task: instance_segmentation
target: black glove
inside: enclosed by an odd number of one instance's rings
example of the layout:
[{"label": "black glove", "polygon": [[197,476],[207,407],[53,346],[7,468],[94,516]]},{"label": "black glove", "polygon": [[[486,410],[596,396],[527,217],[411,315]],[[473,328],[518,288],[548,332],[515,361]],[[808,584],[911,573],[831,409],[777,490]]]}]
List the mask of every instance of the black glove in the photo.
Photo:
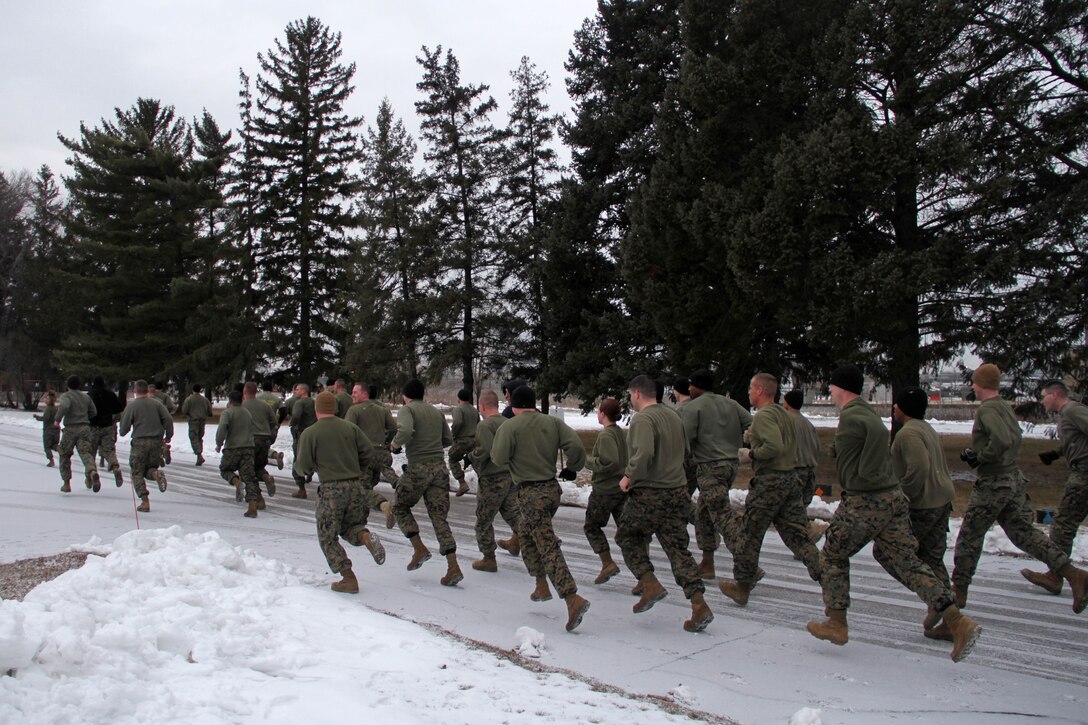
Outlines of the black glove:
[{"label": "black glove", "polygon": [[1061,453],[1058,451],[1047,451],[1038,454],[1040,459],[1043,464],[1049,466],[1061,457]]},{"label": "black glove", "polygon": [[966,448],[960,451],[960,459],[968,464],[973,469],[978,467],[979,463],[977,453],[971,448]]},{"label": "black glove", "polygon": [[577,478],[577,473],[572,469],[564,467],[558,474],[558,478],[568,481],[573,481]]}]

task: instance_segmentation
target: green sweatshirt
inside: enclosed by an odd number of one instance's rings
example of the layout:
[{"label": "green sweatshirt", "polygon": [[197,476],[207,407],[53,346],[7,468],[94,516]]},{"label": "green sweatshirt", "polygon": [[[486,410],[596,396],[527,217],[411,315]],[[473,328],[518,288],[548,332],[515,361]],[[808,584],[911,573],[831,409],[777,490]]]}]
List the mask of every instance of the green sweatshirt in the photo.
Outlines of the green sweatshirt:
[{"label": "green sweatshirt", "polygon": [[955,492],[939,437],[930,424],[923,420],[909,419],[900,429],[891,445],[891,455],[893,471],[909,500],[911,509],[929,509],[942,507],[954,500]]},{"label": "green sweatshirt", "polygon": [[996,476],[1017,470],[1017,463],[1022,437],[1022,432],[1009,403],[997,396],[981,403],[976,412],[972,432],[972,446],[978,457],[979,465],[977,471],[980,477]]},{"label": "green sweatshirt", "polygon": [[344,419],[353,423],[360,428],[367,437],[376,446],[382,446],[389,443],[398,431],[390,411],[386,406],[375,400],[367,400],[350,407]]},{"label": "green sweatshirt", "polygon": [[603,494],[620,493],[619,483],[624,473],[628,460],[627,436],[624,430],[614,423],[602,429],[598,436],[591,453],[586,460],[586,467],[593,473],[591,483],[593,490]]},{"label": "green sweatshirt", "polygon": [[335,416],[320,419],[304,431],[299,439],[297,456],[293,469],[295,476],[306,477],[316,472],[320,481],[325,482],[362,478],[364,471],[368,471],[377,466],[372,443],[357,426]]},{"label": "green sweatshirt", "polygon": [[795,467],[796,455],[796,424],[785,409],[777,403],[770,403],[761,408],[754,417],[751,427],[751,464],[756,475],[771,472],[792,472]]},{"label": "green sweatshirt", "polygon": [[154,397],[135,397],[125,408],[120,422],[119,435],[124,436],[132,429],[132,438],[159,438],[168,441],[172,439],[173,433],[173,421],[165,406]]},{"label": "green sweatshirt", "polygon": [[530,481],[544,481],[556,478],[556,463],[559,450],[564,451],[567,458],[566,467],[576,471],[584,467],[586,459],[585,449],[577,435],[566,423],[554,417],[542,414],[536,410],[526,410],[498,427],[491,449],[491,459],[497,465],[507,467],[514,482],[519,484]]},{"label": "green sweatshirt", "polygon": [[[684,425],[676,412],[662,404],[653,404],[636,413],[632,419],[628,433],[629,458],[624,474],[631,479],[632,488],[658,488],[662,489],[686,486],[686,478],[684,470],[684,460],[687,450]],[[692,402],[685,409],[685,414],[692,408]]]},{"label": "green sweatshirt", "polygon": [[35,416],[35,418],[43,422],[43,429],[47,429],[54,428],[56,424],[57,414],[57,406],[54,404],[50,404],[46,403],[41,416]]},{"label": "green sweatshirt", "polygon": [[820,446],[819,440],[814,426],[810,420],[800,413],[790,413],[794,420],[796,437],[797,441],[795,467],[815,467],[818,463],[818,458]]},{"label": "green sweatshirt", "polygon": [[298,431],[304,430],[315,423],[317,419],[316,416],[314,400],[310,397],[300,397],[293,400],[290,410],[290,427]]},{"label": "green sweatshirt", "polygon": [[497,413],[481,421],[476,428],[475,445],[470,454],[470,458],[475,469],[480,477],[490,476],[508,472],[508,468],[497,464],[490,458],[495,436],[500,426],[508,420],[502,414]]},{"label": "green sweatshirt", "polygon": [[253,417],[244,407],[231,405],[221,413],[216,434],[216,444],[226,449],[241,448],[254,448],[253,429]]},{"label": "green sweatshirt", "polygon": [[353,406],[353,400],[350,394],[346,392],[338,392],[335,394],[336,404],[336,416],[340,418],[345,418],[347,411]]},{"label": "green sweatshirt", "polygon": [[265,402],[255,398],[248,398],[243,400],[242,407],[250,413],[252,420],[252,431],[254,436],[268,436],[274,440],[278,431],[278,423],[276,414],[272,408]]},{"label": "green sweatshirt", "polygon": [[443,449],[451,445],[453,441],[451,432],[444,415],[432,405],[420,400],[414,400],[401,407],[397,416],[397,432],[392,442],[393,449],[405,448],[408,464],[439,462],[443,461]]},{"label": "green sweatshirt", "polygon": [[212,408],[210,403],[204,395],[199,393],[191,393],[183,402],[180,409],[180,414],[187,417],[190,420],[198,421],[205,420],[211,416],[212,412]]},{"label": "green sweatshirt", "polygon": [[1088,407],[1078,402],[1071,401],[1061,408],[1059,430],[1062,454],[1066,457],[1069,467],[1083,471],[1088,469]]},{"label": "green sweatshirt", "polygon": [[89,425],[89,420],[97,414],[97,409],[89,395],[79,390],[68,390],[60,396],[57,408],[56,423],[63,423],[65,427],[84,425]]},{"label": "green sweatshirt", "polygon": [[841,411],[835,438],[836,468],[840,484],[846,494],[870,494],[892,490],[899,485],[892,473],[889,446],[889,433],[880,417],[865,400],[859,397],[852,400]]},{"label": "green sweatshirt", "polygon": [[452,420],[451,431],[454,438],[465,438],[474,436],[480,419],[478,411],[470,403],[462,402],[455,407],[452,412]]},{"label": "green sweatshirt", "polygon": [[751,425],[752,417],[748,410],[732,399],[714,393],[706,392],[689,401],[682,409],[682,419],[694,465],[723,460],[736,460],[742,443],[743,431]]}]

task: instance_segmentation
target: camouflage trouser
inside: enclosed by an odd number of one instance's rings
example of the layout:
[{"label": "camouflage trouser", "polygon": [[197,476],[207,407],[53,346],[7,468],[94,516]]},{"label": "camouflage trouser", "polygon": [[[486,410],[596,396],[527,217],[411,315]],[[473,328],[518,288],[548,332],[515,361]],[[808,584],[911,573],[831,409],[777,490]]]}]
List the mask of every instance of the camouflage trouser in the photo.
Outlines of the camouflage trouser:
[{"label": "camouflage trouser", "polygon": [[799,481],[802,506],[807,512],[807,508],[815,495],[816,483],[816,471],[815,467],[798,467],[794,469]]},{"label": "camouflage trouser", "polygon": [[395,472],[392,467],[393,456],[388,447],[384,445],[374,446],[374,451],[375,459],[380,466],[380,470],[374,470],[370,473],[374,487],[381,480],[388,482],[395,488],[399,480],[399,476]]},{"label": "camouflage trouser", "polygon": [[440,554],[445,555],[456,552],[456,542],[447,521],[450,504],[449,481],[449,472],[445,464],[440,462],[409,464],[401,477],[395,493],[393,508],[396,522],[403,534],[409,538],[419,534],[419,527],[412,513],[411,509],[422,497],[438,541]]},{"label": "camouflage trouser", "polygon": [[1050,535],[1051,540],[1064,554],[1069,555],[1080,524],[1088,514],[1088,471],[1073,469],[1070,473],[1062,499],[1052,525]]},{"label": "camouflage trouser", "polygon": [[465,472],[462,465],[463,459],[467,455],[473,450],[475,443],[475,436],[468,436],[455,439],[448,452],[449,469],[455,479],[459,482],[465,479]]},{"label": "camouflage trouser", "polygon": [[642,488],[636,486],[628,494],[620,520],[616,540],[627,566],[635,577],[640,579],[655,570],[648,553],[651,539],[655,534],[670,563],[675,580],[689,600],[694,594],[704,592],[705,588],[693,557],[688,549],[689,541],[687,522],[690,500],[684,487],[664,489]]},{"label": "camouflage trouser", "polygon": [[43,427],[43,447],[48,461],[54,461],[53,452],[58,450],[59,442],[61,437],[59,428],[54,425]]},{"label": "camouflage trouser", "polygon": [[254,464],[254,447],[239,447],[237,448],[226,448],[222,450],[222,456],[219,468],[222,478],[230,484],[236,472],[245,487],[245,501],[256,501],[262,497],[257,482]]},{"label": "camouflage trouser", "polygon": [[133,487],[137,496],[141,498],[148,495],[148,490],[145,483],[145,478],[160,467],[161,462],[162,438],[156,437],[148,437],[144,438],[132,438],[129,460]]},{"label": "camouflage trouser", "polygon": [[116,453],[117,427],[112,424],[108,426],[90,426],[91,436],[92,458],[99,454],[105,460],[110,471],[121,468]]},{"label": "camouflage trouser", "polygon": [[[911,509],[909,513],[911,530],[918,543],[917,555],[927,565],[944,586],[950,587],[951,583],[944,559],[947,547],[947,538],[949,518],[952,511],[952,503],[942,507],[927,509]],[[884,550],[877,545],[873,545],[873,556],[889,574],[904,584],[889,560]]]},{"label": "camouflage trouser", "polygon": [[734,577],[737,582],[755,583],[762,543],[769,526],[773,523],[780,537],[787,547],[799,557],[807,568],[810,577],[817,582],[820,578],[819,551],[808,537],[808,520],[805,511],[801,506],[798,491],[800,483],[795,473],[791,472],[768,472],[756,476],[751,483],[742,520],[742,531],[734,556]]},{"label": "camouflage trouser", "polygon": [[559,540],[554,531],[552,520],[558,508],[561,496],[561,488],[556,479],[547,481],[527,482],[519,485],[517,499],[520,517],[519,539],[521,546],[523,560],[530,575],[537,577],[547,576],[559,595],[564,598],[577,592],[577,587],[563,556]]},{"label": "camouflage trouser", "polygon": [[262,481],[267,469],[272,441],[271,436],[261,435],[253,435],[254,447],[253,464],[255,476],[258,482]]},{"label": "camouflage trouser", "polygon": [[203,448],[203,442],[206,426],[206,419],[190,419],[188,422],[188,436],[193,453],[198,456],[202,456]]},{"label": "camouflage trouser", "polygon": [[603,529],[611,517],[618,528],[625,503],[628,495],[620,490],[610,493],[603,493],[593,489],[590,494],[585,515],[584,532],[593,551],[599,555],[611,551]]},{"label": "camouflage trouser", "polygon": [[500,515],[513,532],[518,532],[520,515],[517,500],[517,493],[509,473],[503,473],[480,477],[478,482],[475,531],[479,550],[486,556],[494,554],[496,546],[493,524],[496,514]]},{"label": "camouflage trouser", "polygon": [[710,463],[697,464],[696,472],[700,496],[696,507],[695,520],[697,542],[701,550],[708,551],[717,549],[717,534],[721,535],[726,547],[731,553],[735,553],[737,540],[740,535],[741,525],[740,515],[733,511],[730,503],[729,490],[736,477],[738,465],[736,461],[721,461]]},{"label": "camouflage trouser", "polygon": [[826,608],[845,611],[850,605],[850,589],[849,574],[850,558],[871,541],[884,550],[887,563],[896,573],[896,578],[930,607],[942,612],[952,601],[950,591],[918,557],[916,540],[911,532],[908,500],[900,488],[873,494],[843,494],[838,508],[832,519],[820,557],[823,597]]},{"label": "camouflage trouser", "polygon": [[91,429],[89,425],[74,425],[64,427],[59,444],[59,471],[63,481],[70,481],[72,475],[71,460],[74,450],[78,453],[88,476],[91,472],[97,472],[94,456],[92,452]]},{"label": "camouflage trouser", "polygon": [[1069,562],[1069,556],[1033,525],[1033,515],[1024,480],[1018,469],[1010,473],[978,478],[970,495],[967,510],[962,520],[954,551],[954,568],[951,579],[958,586],[970,585],[982,552],[985,535],[996,520],[1014,545],[1047,565],[1051,571],[1057,571]]},{"label": "camouflage trouser", "polygon": [[347,479],[320,483],[316,508],[316,523],[320,547],[332,572],[339,573],[352,564],[339,540],[341,536],[354,546],[359,546],[359,535],[367,530],[368,510],[367,500],[369,488],[364,479]]}]

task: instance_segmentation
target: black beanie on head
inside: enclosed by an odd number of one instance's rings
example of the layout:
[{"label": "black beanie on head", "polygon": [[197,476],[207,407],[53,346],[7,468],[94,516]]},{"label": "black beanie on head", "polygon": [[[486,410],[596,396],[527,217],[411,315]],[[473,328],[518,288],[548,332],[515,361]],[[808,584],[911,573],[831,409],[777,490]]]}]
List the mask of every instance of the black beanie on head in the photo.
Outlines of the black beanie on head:
[{"label": "black beanie on head", "polygon": [[713,389],[713,377],[709,370],[705,369],[699,369],[692,373],[688,377],[690,386],[695,387],[708,392]]},{"label": "black beanie on head", "polygon": [[804,394],[802,390],[794,389],[785,393],[784,398],[785,402],[788,403],[790,407],[796,410],[800,410],[804,403]]},{"label": "black beanie on head", "polygon": [[896,398],[895,403],[904,414],[914,419],[923,419],[927,410],[928,402],[928,397],[924,391],[918,387],[908,387],[900,392]]},{"label": "black beanie on head", "polygon": [[534,391],[526,385],[524,385],[515,389],[511,394],[510,404],[512,408],[525,409],[531,409],[536,407],[536,396]]},{"label": "black beanie on head", "polygon": [[853,393],[857,395],[861,395],[864,384],[864,378],[861,370],[856,365],[850,364],[846,364],[838,367],[832,371],[829,382],[832,385]]},{"label": "black beanie on head", "polygon": [[679,378],[674,381],[673,386],[674,391],[683,395],[690,395],[689,382],[688,378]]},{"label": "black beanie on head", "polygon": [[425,392],[424,384],[418,379],[413,378],[406,383],[403,390],[404,396],[414,400],[419,400],[423,399]]}]

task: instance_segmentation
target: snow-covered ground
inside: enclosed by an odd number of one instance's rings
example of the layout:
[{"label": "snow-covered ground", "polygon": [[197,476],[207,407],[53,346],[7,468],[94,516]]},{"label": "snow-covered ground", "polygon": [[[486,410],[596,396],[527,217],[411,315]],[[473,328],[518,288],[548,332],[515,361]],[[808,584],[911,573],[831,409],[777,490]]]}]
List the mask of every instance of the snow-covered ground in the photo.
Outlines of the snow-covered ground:
[{"label": "snow-covered ground", "polygon": [[[668,712],[660,703],[674,703],[742,723],[944,723],[1085,722],[1088,697],[1088,615],[1072,615],[1068,591],[1053,598],[1021,580],[1018,569],[1037,562],[994,554],[1014,550],[1001,532],[991,532],[969,605],[986,631],[972,656],[958,665],[948,659],[948,646],[920,637],[923,605],[882,571],[866,549],[854,558],[850,643],[841,649],[809,637],[803,623],[823,613],[819,590],[772,532],[764,545],[763,567],[769,571],[746,609],[733,606],[711,587],[707,598],[717,617],[705,632],[692,636],[679,627],[689,610],[655,546],[654,560],[671,595],[646,614],[632,615],[628,572],[597,588],[590,582],[600,566],[581,533],[581,510],[564,506],[555,519],[569,565],[592,608],[576,633],[564,633],[565,609],[560,599],[534,605],[527,597],[533,585],[520,562],[502,554],[498,574],[475,573],[468,565],[478,555],[472,533],[474,497],[454,498],[451,518],[467,580],[454,589],[438,585],[444,567],[438,556],[415,573],[403,571],[411,548],[399,534],[381,529],[389,560],[378,568],[361,549],[350,549],[363,588],[359,595],[335,595],[314,532],[313,501],[289,499],[290,482],[278,471],[282,492],[256,520],[244,519],[230,489],[218,476],[213,426],[207,431],[208,466],[196,469],[180,424],[167,494],[151,493],[152,512],[135,518],[130,486],[60,494],[57,470],[43,467],[39,425],[27,413],[0,413],[0,563],[74,549],[106,554],[32,591],[23,602],[0,601],[0,674],[14,668],[14,676],[0,676],[0,723],[329,723],[350,720],[398,723],[582,722],[607,723],[681,722],[688,717]],[[1088,553],[1083,529],[1074,556],[1083,563]],[[423,540],[437,548],[422,511]],[[719,574],[728,575],[728,553],[718,557]],[[127,462],[128,441],[121,440],[118,454]],[[515,652],[537,667],[519,667]]]}]

